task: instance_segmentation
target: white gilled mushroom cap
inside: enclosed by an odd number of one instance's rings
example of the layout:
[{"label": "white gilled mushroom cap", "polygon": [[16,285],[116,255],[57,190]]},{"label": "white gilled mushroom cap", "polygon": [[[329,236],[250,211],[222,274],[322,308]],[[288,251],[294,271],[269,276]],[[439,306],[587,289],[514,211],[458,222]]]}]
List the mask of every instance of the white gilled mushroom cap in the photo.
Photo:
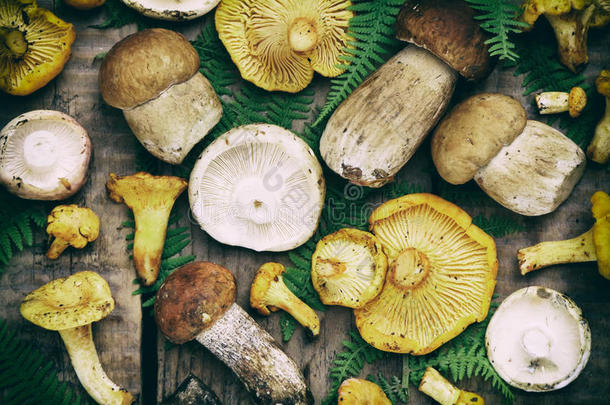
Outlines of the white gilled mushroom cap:
[{"label": "white gilled mushroom cap", "polygon": [[61,112],[48,110],[34,110],[21,115],[9,122],[0,132],[0,180],[8,190],[21,198],[39,200],[59,200],[67,198],[76,193],[85,183],[91,152],[91,142],[85,129],[73,118]]},{"label": "white gilled mushroom cap", "polygon": [[221,243],[249,248],[258,251],[283,251],[295,248],[308,240],[316,229],[324,202],[325,184],[321,167],[314,154],[305,142],[289,131],[277,126],[264,124],[253,124],[235,128],[222,135],[204,150],[194,167],[189,182],[189,198],[193,216],[207,233]]},{"label": "white gilled mushroom cap", "polygon": [[491,319],[486,332],[486,344],[489,360],[502,379],[511,385],[526,391],[549,391],[562,388],[574,380],[584,368],[589,358],[591,343],[591,333],[587,322],[583,317],[580,308],[568,297],[552,289],[534,286],[517,290],[504,300]]},{"label": "white gilled mushroom cap", "polygon": [[221,0],[121,0],[128,6],[134,9],[145,16],[162,20],[175,21],[191,20],[201,16],[207,13],[215,7]]}]

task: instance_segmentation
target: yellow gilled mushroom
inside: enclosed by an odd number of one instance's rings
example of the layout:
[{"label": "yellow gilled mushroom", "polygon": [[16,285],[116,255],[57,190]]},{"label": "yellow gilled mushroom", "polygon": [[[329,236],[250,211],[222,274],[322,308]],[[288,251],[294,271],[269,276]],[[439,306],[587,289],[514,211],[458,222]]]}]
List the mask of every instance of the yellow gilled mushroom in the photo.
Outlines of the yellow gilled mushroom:
[{"label": "yellow gilled mushroom", "polygon": [[320,240],[312,257],[312,269],[311,274],[313,286],[320,296],[321,301],[327,305],[339,305],[354,308],[361,308],[378,295],[383,285],[387,268],[387,260],[377,239],[370,233],[350,228],[346,228],[329,235]]},{"label": "yellow gilled mushroom", "polygon": [[66,248],[70,246],[80,249],[84,248],[88,243],[96,240],[99,234],[100,220],[93,210],[85,207],[79,207],[74,204],[69,205],[59,205],[52,210],[48,217],[48,224],[46,231],[53,240],[46,254],[49,259],[57,259]]},{"label": "yellow gilled mushroom", "polygon": [[429,396],[442,405],[484,405],[484,400],[478,394],[462,390],[454,386],[435,369],[431,367],[427,367],[423,377],[418,388],[419,390]]},{"label": "yellow gilled mushroom", "polygon": [[104,318],[114,309],[114,303],[108,283],[97,273],[90,271],[83,271],[64,278],[60,278],[52,281],[27,295],[21,305],[20,312],[25,319],[45,329],[58,331],[65,345],[75,371],[82,385],[97,403],[107,405],[127,405],[133,403],[134,399],[132,395],[112,382],[105,373],[100,363],[92,337],[91,324]]},{"label": "yellow gilled mushroom", "polygon": [[391,405],[392,403],[378,385],[372,382],[366,380],[355,378],[349,378],[342,382],[338,390],[338,405]]},{"label": "yellow gilled mushroom", "polygon": [[369,219],[370,227],[382,246],[388,258],[389,268],[383,288],[378,296],[361,309],[355,309],[356,324],[363,339],[380,350],[400,353],[427,354],[462,332],[471,323],[482,320],[486,317],[495,285],[497,266],[496,247],[493,239],[472,223],[472,217],[455,205],[432,194],[411,194],[387,202],[376,209]]},{"label": "yellow gilled mushroom", "polygon": [[73,25],[65,22],[58,18],[48,10],[37,7],[35,0],[0,0],[0,89],[12,95],[28,95],[42,87],[60,73],[69,58],[72,44],[75,38],[75,31]]},{"label": "yellow gilled mushroom", "polygon": [[350,0],[313,0],[309,1],[287,0],[222,0],[216,10],[215,21],[219,36],[240,71],[243,78],[269,91],[279,90],[293,93],[304,89],[312,80],[314,70],[324,76],[333,77],[338,76],[343,70],[336,65],[347,63],[340,58],[346,54],[345,49],[351,39],[347,33],[349,22],[354,13],[347,8],[352,5]]}]

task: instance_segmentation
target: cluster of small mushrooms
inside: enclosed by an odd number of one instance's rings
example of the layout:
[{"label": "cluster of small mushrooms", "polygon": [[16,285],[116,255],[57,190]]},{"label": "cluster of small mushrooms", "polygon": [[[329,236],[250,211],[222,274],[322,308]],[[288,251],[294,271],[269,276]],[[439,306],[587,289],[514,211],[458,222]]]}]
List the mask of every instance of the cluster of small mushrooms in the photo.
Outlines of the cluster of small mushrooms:
[{"label": "cluster of small mushrooms", "polygon": [[[396,21],[396,38],[414,44],[404,48],[364,81],[333,113],[320,140],[320,153],[327,167],[354,184],[378,188],[391,181],[430,132],[432,160],[443,180],[458,185],[474,179],[491,198],[519,215],[536,216],[552,213],[569,195],[585,170],[586,154],[560,131],[530,118],[518,100],[502,94],[478,93],[447,110],[459,75],[472,82],[484,79],[493,67],[483,33],[466,3],[448,0],[406,1]],[[140,172],[126,176],[109,173],[106,187],[110,200],[129,206],[136,222],[132,261],[143,285],[159,285],[153,310],[160,332],[177,345],[196,339],[232,369],[259,404],[307,404],[313,402],[302,373],[265,330],[235,303],[236,285],[232,272],[217,264],[199,261],[182,266],[164,280],[158,279],[169,216],[176,200],[187,188],[192,215],[204,231],[221,243],[262,251],[288,251],[305,243],[316,232],[325,200],[324,171],[311,147],[290,131],[270,124],[251,124],[231,129],[214,140],[200,155],[188,180]],[[352,307],[359,332],[368,343],[383,351],[421,355],[432,352],[470,325],[487,317],[499,267],[494,239],[472,223],[472,218],[461,208],[435,195],[420,192],[388,201],[371,212],[368,232],[345,227],[320,239],[312,256],[311,281],[323,304]],[[150,17],[176,21],[196,18],[215,8],[215,24],[221,39],[243,78],[268,91],[298,92],[308,86],[315,72],[331,77],[340,75],[351,40],[347,28],[354,13],[350,0],[272,1],[240,0],[122,0],[125,4]],[[106,54],[99,72],[99,87],[105,103],[121,110],[135,137],[153,156],[176,165],[218,124],[222,114],[221,100],[201,71],[198,53],[183,35],[164,29],[147,29],[123,38]],[[559,389],[575,379],[588,362],[591,340],[586,320],[572,299],[548,288],[533,286],[511,293],[492,317],[485,336],[490,363],[507,383],[529,392]],[[58,111],[36,110],[13,119],[0,131],[0,180],[7,190],[24,199],[65,201],[85,186],[92,146],[86,130],[71,117]],[[95,272],[84,271],[52,281],[27,295],[20,308],[24,317],[40,327],[59,331],[79,379],[94,400],[101,404],[130,404],[136,399],[111,381],[103,371],[92,340],[91,324],[111,313],[115,305],[107,282]],[[75,28],[29,0],[0,0],[0,89],[12,95],[28,95],[52,81],[68,60]],[[541,243],[518,251],[519,266],[523,274],[559,263],[597,261],[601,275],[610,280],[610,197],[601,190],[592,196],[594,227],[588,232],[570,240]],[[572,70],[587,61],[586,31],[610,21],[610,3],[602,0],[571,2],[525,0],[522,20],[530,26],[543,14],[555,29],[562,62]],[[259,269],[250,288],[250,306],[264,316],[281,309],[289,313],[315,336],[320,333],[320,320],[315,311],[293,294],[284,281],[282,263],[264,263]],[[56,259],[70,246],[81,249],[99,236],[100,220],[91,209],[62,203],[48,215],[49,259]],[[428,368],[418,388],[443,405],[483,403],[482,397],[455,387],[433,368]],[[607,164],[610,154],[610,71],[604,69],[597,80],[597,91],[606,97],[606,112],[586,153],[593,161]],[[586,105],[586,94],[580,87],[568,92],[539,93],[536,99],[541,114],[565,112],[576,118]],[[338,391],[339,404],[391,404],[375,383],[354,378],[343,382]],[[217,396],[192,376],[164,404],[219,403]],[[84,10],[100,6],[105,0],[65,0],[68,5]]]}]

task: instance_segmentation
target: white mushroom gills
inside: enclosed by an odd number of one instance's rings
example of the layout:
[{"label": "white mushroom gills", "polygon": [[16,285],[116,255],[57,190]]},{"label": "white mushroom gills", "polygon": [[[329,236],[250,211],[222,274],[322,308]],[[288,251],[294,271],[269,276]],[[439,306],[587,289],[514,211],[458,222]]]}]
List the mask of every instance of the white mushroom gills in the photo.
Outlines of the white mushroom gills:
[{"label": "white mushroom gills", "polygon": [[558,292],[544,287],[532,286],[516,291],[505,299],[491,319],[486,334],[487,353],[491,363],[501,377],[512,386],[528,391],[550,391],[564,387],[576,378],[585,366],[589,357],[591,341],[590,329],[580,310],[572,300]]}]

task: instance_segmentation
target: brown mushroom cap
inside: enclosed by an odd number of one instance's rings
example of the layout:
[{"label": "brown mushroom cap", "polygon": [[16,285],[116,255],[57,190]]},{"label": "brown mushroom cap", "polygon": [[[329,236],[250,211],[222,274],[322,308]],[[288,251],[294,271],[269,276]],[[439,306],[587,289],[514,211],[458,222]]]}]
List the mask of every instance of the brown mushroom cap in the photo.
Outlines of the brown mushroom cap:
[{"label": "brown mushroom cap", "polygon": [[157,325],[163,334],[174,343],[181,344],[192,340],[209,327],[226,312],[235,301],[236,287],[232,273],[224,267],[208,262],[199,261],[185,265],[173,272],[165,281],[157,293],[154,308]]},{"label": "brown mushroom cap", "polygon": [[474,18],[474,11],[464,1],[446,0],[408,0],[402,7],[397,19],[396,28],[396,37],[401,40],[409,42],[428,50],[444,61],[468,80],[478,80],[484,78],[491,71],[491,64],[487,46],[485,42],[488,38],[483,32]]},{"label": "brown mushroom cap", "polygon": [[184,36],[176,32],[164,29],[157,28],[144,30],[126,37],[113,46],[104,59],[100,69],[99,78],[99,84],[102,96],[107,103],[114,107],[124,109],[132,108],[155,98],[162,92],[172,85],[184,82],[193,76],[198,70],[200,66],[199,56],[196,51]]},{"label": "brown mushroom cap", "polygon": [[505,95],[493,93],[481,93],[473,96],[465,100],[453,108],[451,112],[445,116],[434,132],[431,145],[433,160],[438,171],[443,179],[452,184],[462,184],[472,179],[479,168],[486,165],[499,152],[502,147],[511,143],[524,129],[527,121],[527,114],[524,108],[517,100]]}]

